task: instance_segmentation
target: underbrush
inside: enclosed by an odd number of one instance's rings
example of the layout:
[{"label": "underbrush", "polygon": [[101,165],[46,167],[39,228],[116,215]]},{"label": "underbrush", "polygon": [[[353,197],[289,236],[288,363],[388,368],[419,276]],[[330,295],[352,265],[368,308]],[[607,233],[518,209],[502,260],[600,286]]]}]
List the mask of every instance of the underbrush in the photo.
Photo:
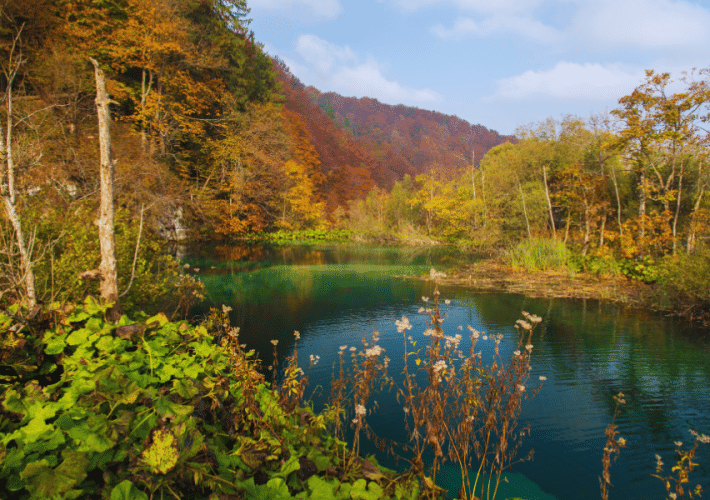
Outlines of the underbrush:
[{"label": "underbrush", "polygon": [[531,238],[522,241],[509,252],[508,259],[510,265],[527,270],[542,270],[567,269],[568,264],[570,257],[569,253],[563,241],[557,239],[537,238]]},{"label": "underbrush", "polygon": [[90,298],[81,306],[56,308],[32,324],[19,320],[15,307],[1,314],[3,389],[0,416],[0,489],[18,499],[100,498],[144,500],[150,498],[293,498],[417,498],[417,482],[377,466],[375,461],[348,456],[345,443],[325,431],[339,415],[329,412],[316,415],[307,405],[291,404],[258,373],[253,351],[245,352],[235,329],[225,321],[226,313],[213,312],[213,331],[183,322],[170,322],[163,314],[131,320],[125,316],[115,326],[104,319],[107,307]]},{"label": "underbrush", "polygon": [[[503,335],[487,335],[468,326],[468,349],[462,348],[463,334],[446,335],[442,329],[449,300],[440,303],[437,281],[443,274],[430,270],[435,283],[432,297],[423,297],[419,312],[429,319],[422,337],[409,335],[413,324],[404,316],[393,325],[402,336],[403,376],[397,381],[387,373],[390,362],[376,332],[360,346],[340,346],[328,405],[318,414],[303,400],[309,369],[320,360],[316,355],[300,367],[297,331],[292,353],[280,363],[275,339],[271,364],[272,382],[267,382],[253,351],[247,351],[229,321],[229,307],[214,309],[202,325],[168,321],[165,315],[124,317],[115,325],[105,320],[107,306],[87,297],[83,305],[51,307],[31,318],[14,306],[0,314],[0,463],[0,489],[19,499],[82,499],[139,500],[177,498],[213,500],[260,499],[420,499],[441,500],[447,493],[435,483],[444,462],[454,463],[462,474],[457,499],[495,499],[504,472],[518,461],[532,459],[532,452],[521,459],[516,455],[530,429],[518,424],[522,403],[539,392],[546,377],[540,377],[538,388],[529,380],[535,328],[542,318],[525,312],[515,326],[518,332],[517,348],[508,360],[499,353]],[[654,476],[663,480],[669,498],[698,497],[701,489],[687,490],[697,444],[710,442],[710,437],[693,432],[694,445],[686,450],[677,442],[678,463],[667,477],[659,456]],[[402,406],[407,439],[401,443],[376,435],[368,422],[375,417],[377,393],[388,387]],[[612,461],[625,445],[613,420],[607,429],[600,481],[602,499],[608,499]],[[380,467],[374,457],[360,457],[360,441],[366,437],[410,465],[402,473]],[[482,361],[483,350],[492,353],[489,362]],[[617,408],[626,401],[618,394]]]},{"label": "underbrush", "polygon": [[710,247],[700,247],[692,254],[667,257],[657,271],[657,284],[654,288],[654,299],[659,307],[675,311],[688,319],[701,321],[710,325]]},{"label": "underbrush", "polygon": [[353,240],[356,234],[354,231],[343,229],[328,230],[320,229],[308,229],[306,230],[297,230],[289,231],[283,230],[267,233],[262,233],[246,235],[242,239],[250,241],[267,242],[279,244],[307,243],[320,242],[331,242],[348,241]]}]

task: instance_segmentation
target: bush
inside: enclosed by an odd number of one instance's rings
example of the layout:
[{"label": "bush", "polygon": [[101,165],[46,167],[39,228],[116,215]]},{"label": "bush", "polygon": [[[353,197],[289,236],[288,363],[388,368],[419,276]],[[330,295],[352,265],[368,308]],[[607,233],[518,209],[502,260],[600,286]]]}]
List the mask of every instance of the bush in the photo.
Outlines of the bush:
[{"label": "bush", "polygon": [[[96,213],[96,201],[76,202],[69,210],[57,206],[47,213],[40,208],[29,209],[23,215],[23,224],[31,231],[36,231],[35,279],[38,299],[47,302],[76,302],[91,294],[98,295],[99,282],[78,279],[78,275],[84,271],[98,268],[100,261],[100,251],[97,228],[93,223]],[[165,254],[163,247],[164,243],[156,239],[143,228],[133,281],[127,294],[120,300],[125,310],[154,303],[171,290],[178,278],[177,266],[171,256]],[[119,295],[127,289],[130,282],[140,223],[132,217],[128,210],[118,208],[115,217],[115,239]]]},{"label": "bush", "polygon": [[678,311],[690,319],[700,319],[706,322],[710,320],[710,247],[701,247],[692,255],[680,255],[667,258],[658,272],[657,298],[662,306]]},{"label": "bush", "polygon": [[[245,352],[238,342],[238,330],[229,326],[226,307],[221,315],[213,311],[211,323],[217,332],[182,322],[169,322],[162,313],[152,317],[141,316],[135,322],[123,316],[117,326],[105,320],[107,306],[88,297],[83,306],[50,310],[56,321],[40,337],[33,337],[23,324],[15,324],[16,306],[0,314],[0,332],[3,350],[13,349],[11,366],[20,368],[11,376],[3,370],[0,415],[0,490],[19,500],[58,498],[120,498],[143,500],[150,498],[291,498],[294,494],[304,498],[342,499],[351,498],[417,498],[417,482],[395,478],[394,472],[377,467],[377,462],[357,459],[344,466],[345,443],[327,434],[328,414],[315,415],[309,407],[284,408],[278,395],[257,371],[253,351]],[[213,333],[218,333],[222,341],[216,345]],[[17,357],[24,353],[24,365]]]},{"label": "bush", "polygon": [[557,239],[535,238],[531,238],[520,242],[508,255],[510,265],[528,270],[539,270],[566,269],[569,261],[569,253],[565,245],[562,241]]}]

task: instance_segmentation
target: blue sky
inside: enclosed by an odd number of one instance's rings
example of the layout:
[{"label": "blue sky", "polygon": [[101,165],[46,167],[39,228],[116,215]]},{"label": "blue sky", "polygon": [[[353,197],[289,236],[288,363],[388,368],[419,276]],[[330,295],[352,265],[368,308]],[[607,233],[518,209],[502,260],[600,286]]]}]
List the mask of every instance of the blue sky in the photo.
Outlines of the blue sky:
[{"label": "blue sky", "polygon": [[251,28],[268,53],[282,58],[303,83],[347,96],[376,98],[383,103],[408,105],[454,115],[509,135],[518,127],[571,113],[584,118],[615,109],[619,97],[628,94],[643,81],[646,68],[670,73],[677,81],[685,70],[710,68],[710,0],[552,0],[249,0]]}]

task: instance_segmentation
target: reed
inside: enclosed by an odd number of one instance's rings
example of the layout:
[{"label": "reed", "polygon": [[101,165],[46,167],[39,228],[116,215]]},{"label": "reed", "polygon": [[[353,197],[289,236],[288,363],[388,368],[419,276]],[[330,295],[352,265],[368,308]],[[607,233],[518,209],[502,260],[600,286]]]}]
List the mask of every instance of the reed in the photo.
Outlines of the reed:
[{"label": "reed", "polygon": [[569,253],[563,241],[557,239],[537,238],[525,239],[509,252],[508,259],[511,266],[520,268],[531,271],[536,270],[566,269],[569,261]]}]

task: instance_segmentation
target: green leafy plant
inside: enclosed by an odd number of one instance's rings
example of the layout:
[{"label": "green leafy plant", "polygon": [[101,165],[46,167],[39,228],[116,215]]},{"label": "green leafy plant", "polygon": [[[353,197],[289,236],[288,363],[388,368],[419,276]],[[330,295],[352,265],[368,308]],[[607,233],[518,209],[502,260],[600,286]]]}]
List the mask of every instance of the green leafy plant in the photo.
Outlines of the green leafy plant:
[{"label": "green leafy plant", "polygon": [[[416,484],[398,481],[395,473],[358,458],[347,466],[340,457],[347,455],[345,443],[326,433],[328,414],[317,415],[288,395],[300,397],[298,371],[282,387],[272,388],[258,371],[253,351],[245,352],[239,341],[239,331],[228,324],[228,308],[212,313],[208,326],[169,321],[163,313],[150,317],[138,314],[136,321],[123,316],[117,325],[104,320],[109,305],[88,297],[82,305],[54,310],[52,323],[35,342],[37,350],[27,341],[25,350],[19,341],[28,333],[28,326],[16,323],[11,311],[0,313],[0,322],[14,333],[3,338],[6,345],[16,350],[8,359],[25,354],[25,369],[5,378],[0,400],[0,488],[19,499],[104,497],[114,499],[183,498],[208,499],[214,494],[263,498],[417,498]],[[364,479],[359,470],[377,471],[376,479]]]}]

